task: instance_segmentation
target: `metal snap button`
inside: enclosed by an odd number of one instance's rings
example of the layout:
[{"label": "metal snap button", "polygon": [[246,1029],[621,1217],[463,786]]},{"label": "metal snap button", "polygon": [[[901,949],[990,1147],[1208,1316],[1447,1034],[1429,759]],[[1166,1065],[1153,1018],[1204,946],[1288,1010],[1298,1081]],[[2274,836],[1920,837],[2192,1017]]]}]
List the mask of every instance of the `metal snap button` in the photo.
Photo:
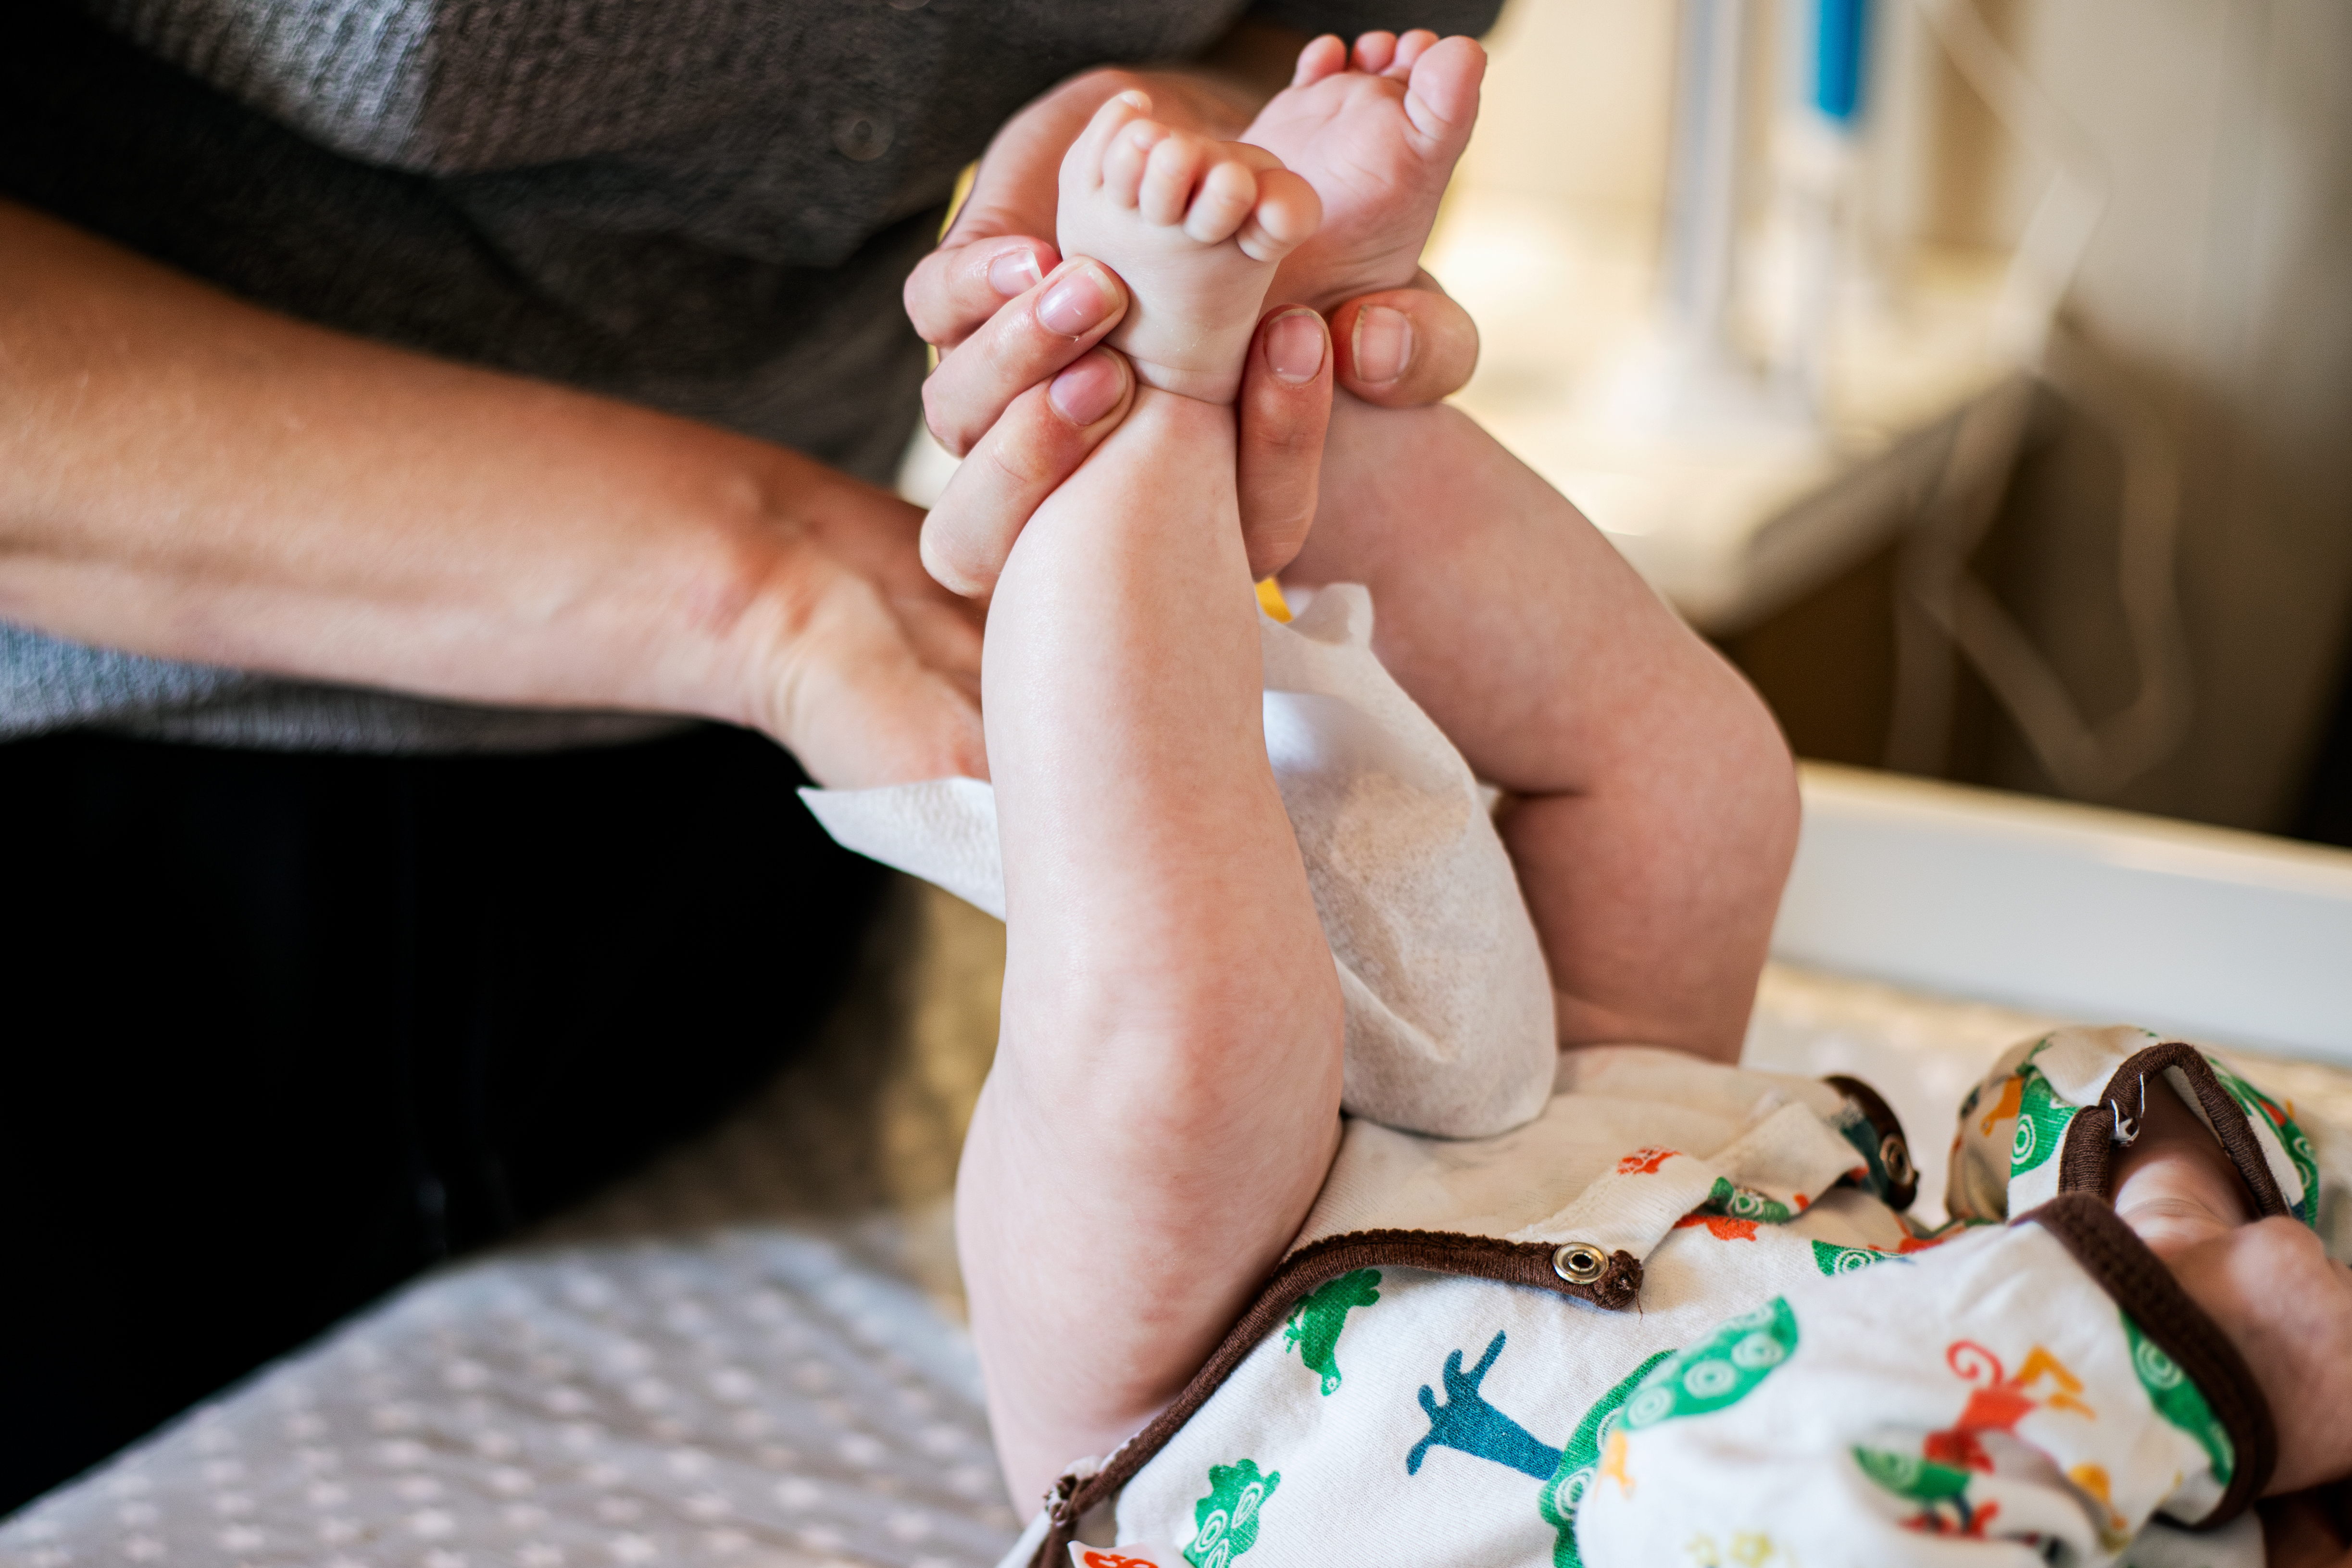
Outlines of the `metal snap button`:
[{"label": "metal snap button", "polygon": [[1889,1134],[1882,1140],[1879,1152],[1882,1166],[1891,1185],[1900,1188],[1912,1183],[1916,1175],[1905,1141],[1898,1135]]},{"label": "metal snap button", "polygon": [[843,155],[856,162],[872,161],[887,153],[893,141],[893,129],[888,120],[878,114],[852,111],[835,121],[833,134],[834,144]]},{"label": "metal snap button", "polygon": [[1557,1247],[1552,1257],[1552,1266],[1556,1274],[1569,1284],[1589,1286],[1598,1281],[1607,1270],[1608,1258],[1598,1247],[1589,1243],[1570,1242]]}]

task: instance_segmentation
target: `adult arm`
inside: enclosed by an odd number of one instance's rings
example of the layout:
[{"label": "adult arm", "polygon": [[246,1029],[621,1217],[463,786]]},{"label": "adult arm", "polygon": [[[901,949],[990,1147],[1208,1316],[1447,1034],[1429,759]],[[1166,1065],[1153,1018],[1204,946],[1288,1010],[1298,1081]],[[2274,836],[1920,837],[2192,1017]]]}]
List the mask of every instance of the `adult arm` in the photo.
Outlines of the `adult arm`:
[{"label": "adult arm", "polygon": [[694,714],[761,728],[793,750],[820,781],[851,784],[986,771],[974,699],[979,634],[959,605],[927,581],[915,552],[922,514],[891,496],[784,449],[622,403],[404,352],[262,310],[29,209],[0,200],[0,617],[68,638],[152,655],[492,703],[631,709]]}]

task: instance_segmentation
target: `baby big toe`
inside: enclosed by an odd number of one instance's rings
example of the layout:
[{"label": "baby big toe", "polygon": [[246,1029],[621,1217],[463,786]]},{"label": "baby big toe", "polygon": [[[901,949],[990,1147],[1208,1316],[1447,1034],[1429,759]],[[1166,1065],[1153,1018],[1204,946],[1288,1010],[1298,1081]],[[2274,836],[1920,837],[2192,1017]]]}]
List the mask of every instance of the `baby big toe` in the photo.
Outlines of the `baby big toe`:
[{"label": "baby big toe", "polygon": [[1417,129],[1426,135],[1465,139],[1477,113],[1480,86],[1486,62],[1485,51],[1475,40],[1459,36],[1435,42],[1417,58],[1411,71],[1405,106]]}]

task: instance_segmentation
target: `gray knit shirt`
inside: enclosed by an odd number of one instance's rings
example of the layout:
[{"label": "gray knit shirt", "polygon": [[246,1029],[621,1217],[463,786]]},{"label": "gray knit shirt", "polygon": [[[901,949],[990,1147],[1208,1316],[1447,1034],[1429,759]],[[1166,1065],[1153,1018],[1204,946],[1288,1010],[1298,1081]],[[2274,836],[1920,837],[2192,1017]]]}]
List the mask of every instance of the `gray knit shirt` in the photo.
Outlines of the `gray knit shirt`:
[{"label": "gray knit shirt", "polygon": [[[783,444],[883,483],[914,426],[924,361],[898,303],[905,277],[930,245],[955,174],[1020,104],[1078,68],[1195,55],[1228,28],[1246,0],[22,0],[0,24],[0,190],[262,304],[335,329],[646,404]],[[371,690],[292,682],[84,647],[0,622],[0,739],[89,723],[154,738],[276,748],[396,752],[534,749],[627,739],[669,722],[646,717],[472,708]],[[1277,0],[1258,13],[1313,31],[1416,25],[1483,32],[1500,0]]]}]

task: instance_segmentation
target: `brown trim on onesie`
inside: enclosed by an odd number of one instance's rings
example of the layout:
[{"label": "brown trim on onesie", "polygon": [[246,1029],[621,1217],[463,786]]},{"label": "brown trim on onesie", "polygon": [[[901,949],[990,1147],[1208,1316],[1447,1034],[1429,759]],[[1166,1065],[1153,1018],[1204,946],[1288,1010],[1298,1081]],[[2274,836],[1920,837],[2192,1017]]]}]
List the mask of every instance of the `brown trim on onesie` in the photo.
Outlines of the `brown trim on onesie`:
[{"label": "brown trim on onesie", "polygon": [[[1044,1500],[1052,1521],[1029,1568],[1060,1568],[1081,1520],[1117,1494],[1210,1399],[1262,1339],[1280,1324],[1301,1298],[1326,1282],[1361,1268],[1398,1267],[1537,1288],[1615,1311],[1633,1305],[1643,1279],[1643,1264],[1622,1248],[1611,1254],[1600,1276],[1586,1284],[1572,1283],[1555,1267],[1555,1257],[1569,1248],[1551,1243],[1517,1243],[1457,1233],[1386,1229],[1335,1234],[1297,1249],[1279,1263],[1255,1302],[1171,1405],[1118,1448],[1094,1476],[1064,1475]],[[1900,1123],[1883,1100],[1857,1079],[1825,1079],[1857,1100],[1874,1126],[1902,1141]]]},{"label": "brown trim on onesie", "polygon": [[2070,1122],[2061,1149],[2058,1196],[2011,1223],[2040,1223],[2062,1243],[2106,1293],[2195,1383],[2229,1432],[2241,1463],[2213,1514],[2190,1528],[2205,1530],[2231,1522],[2260,1498],[2276,1466],[2276,1434],[2266,1397],[2236,1348],[2172,1277],[2168,1268],[2114,1212],[2111,1188],[2117,1119],[2139,1104],[2140,1083],[2175,1067],[2180,1068],[2262,1217],[2286,1215],[2289,1208],[2245,1115],[2200,1052],[2185,1042],[2172,1041],[2147,1047],[2126,1059],[2111,1076],[2097,1104],[2080,1110]]},{"label": "brown trim on onesie", "polygon": [[1045,1500],[1052,1522],[1031,1563],[1033,1568],[1058,1568],[1083,1517],[1115,1496],[1210,1399],[1262,1339],[1281,1324],[1299,1300],[1328,1281],[1366,1268],[1406,1268],[1536,1288],[1614,1310],[1633,1305],[1642,1280],[1642,1264],[1626,1250],[1614,1251],[1599,1277],[1588,1284],[1570,1283],[1553,1266],[1560,1247],[1550,1243],[1517,1243],[1465,1234],[1408,1230],[1371,1230],[1334,1235],[1300,1248],[1282,1260],[1253,1305],[1172,1404],[1114,1453],[1101,1470],[1090,1477],[1063,1476]]},{"label": "brown trim on onesie", "polygon": [[1851,1100],[1877,1134],[1877,1163],[1886,1184],[1882,1200],[1897,1212],[1908,1210],[1916,1196],[1918,1182],[1916,1164],[1898,1115],[1874,1088],[1860,1079],[1845,1075],[1829,1075],[1822,1080]]},{"label": "brown trim on onesie", "polygon": [[2222,1331],[2186,1292],[2154,1252],[2119,1218],[2105,1196],[2076,1191],[2063,1194],[2010,1223],[2040,1225],[2063,1245],[2093,1280],[2193,1382],[2229,1434],[2238,1461],[2230,1485],[2213,1512],[2188,1527],[2203,1531],[2232,1521],[2262,1496],[2278,1459],[2276,1432],[2266,1399],[2248,1365]]},{"label": "brown trim on onesie", "polygon": [[2210,1063],[2193,1046],[2175,1040],[2147,1048],[2127,1058],[2110,1078],[2097,1104],[2080,1110],[2070,1122],[2061,1150],[2058,1190],[2062,1194],[2082,1192],[2107,1200],[2116,1117],[2139,1103],[2139,1083],[2171,1068],[2180,1068],[2263,1218],[2288,1214],[2289,1208],[2242,1108],[2220,1082]]}]

